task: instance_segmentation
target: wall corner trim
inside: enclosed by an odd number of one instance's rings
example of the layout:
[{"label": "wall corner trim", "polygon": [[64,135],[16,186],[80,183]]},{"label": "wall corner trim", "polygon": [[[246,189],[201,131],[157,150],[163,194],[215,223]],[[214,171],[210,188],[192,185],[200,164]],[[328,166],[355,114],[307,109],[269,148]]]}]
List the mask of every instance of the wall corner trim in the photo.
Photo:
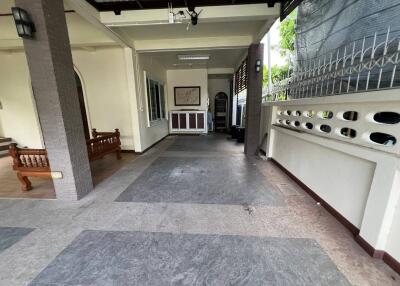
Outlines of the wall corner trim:
[{"label": "wall corner trim", "polygon": [[383,259],[385,252],[381,250],[377,250],[370,245],[366,240],[359,235],[357,235],[356,237],[355,235],[355,240],[370,256],[377,259]]}]

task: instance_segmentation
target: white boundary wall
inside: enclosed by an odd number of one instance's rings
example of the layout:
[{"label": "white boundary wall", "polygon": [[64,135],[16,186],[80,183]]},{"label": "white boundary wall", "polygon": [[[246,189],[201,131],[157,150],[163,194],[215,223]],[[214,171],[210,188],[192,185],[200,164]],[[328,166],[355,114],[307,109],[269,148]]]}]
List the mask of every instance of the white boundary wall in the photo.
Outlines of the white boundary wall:
[{"label": "white boundary wall", "polygon": [[[371,119],[371,113],[389,111],[400,112],[400,101],[398,96],[399,90],[385,90],[383,91],[353,94],[278,102],[264,103],[262,115],[262,135],[268,132],[268,138],[263,147],[269,157],[274,159],[294,175],[353,224],[360,229],[360,236],[376,249],[385,251],[400,261],[400,249],[398,241],[400,234],[399,204],[400,192],[400,123],[392,125],[378,124]],[[380,132],[389,133],[397,139],[397,143],[393,146],[383,146],[369,141],[368,136],[372,132]],[[357,131],[356,138],[346,138],[337,131],[343,127],[348,127]],[[342,119],[341,114],[346,111],[358,111],[358,121],[347,121]],[[320,111],[332,111],[334,116],[330,119],[323,119],[318,116]],[[319,125],[326,124],[331,127],[331,132],[327,134],[319,131]],[[316,111],[316,115],[311,118],[304,116],[304,112],[309,110]],[[303,126],[308,122],[313,123],[313,129],[309,130]]]}]

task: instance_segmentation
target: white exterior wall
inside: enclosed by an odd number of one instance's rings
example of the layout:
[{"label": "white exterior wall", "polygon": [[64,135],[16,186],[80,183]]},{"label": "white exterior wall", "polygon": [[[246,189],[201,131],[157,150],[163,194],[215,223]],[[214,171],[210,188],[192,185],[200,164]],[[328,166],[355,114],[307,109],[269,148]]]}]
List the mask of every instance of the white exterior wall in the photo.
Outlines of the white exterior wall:
[{"label": "white exterior wall", "polygon": [[75,67],[80,76],[82,81],[89,124],[91,128],[95,128],[99,131],[112,131],[116,128],[119,128],[121,133],[121,143],[123,149],[134,150],[133,135],[133,129],[130,115],[131,111],[129,104],[127,104],[129,95],[127,88],[127,83],[128,79],[126,75],[125,68],[124,56],[122,48],[106,48],[104,49],[97,49],[93,51],[73,50],[72,54]]},{"label": "white exterior wall", "polygon": [[[128,90],[123,49],[117,48],[96,49],[92,51],[76,50],[72,52],[75,67],[82,81],[89,124],[91,128],[96,128],[100,131],[112,131],[116,128],[120,128],[122,148],[132,150],[134,149],[131,113]],[[16,52],[8,54],[0,54],[0,100],[4,108],[0,111],[0,117],[2,128],[2,136],[12,137],[20,146],[32,148],[43,148],[41,130],[36,114],[36,109],[30,86],[29,72],[24,52]]]},{"label": "white exterior wall", "polygon": [[[400,135],[399,124],[391,126],[372,122],[369,118],[370,112],[389,111],[400,111],[400,104],[396,90],[383,91],[319,98],[296,100],[264,104],[262,120],[263,131],[270,130],[268,140],[263,147],[269,157],[273,158],[288,170],[353,224],[360,229],[360,236],[376,249],[385,251],[400,261],[400,247],[398,242],[400,238],[399,210],[400,188],[400,168],[399,149]],[[397,144],[393,146],[381,146],[373,144],[367,140],[366,136],[370,131],[390,133],[397,138]],[[319,111],[333,111],[335,116],[331,119],[308,118],[303,116],[286,116],[283,110],[300,111],[312,110]],[[302,127],[296,127],[279,123],[278,119],[285,120],[305,122],[311,122],[315,125],[313,130],[307,130]],[[342,127],[349,127],[357,130],[357,137],[353,139],[343,138],[336,132]],[[336,116],[342,111],[357,111],[359,119],[353,122],[343,120]],[[331,126],[333,131],[329,134],[324,134],[314,129],[322,122]]]},{"label": "white exterior wall", "polygon": [[[208,110],[208,76],[207,69],[189,69],[185,70],[167,70],[168,96],[168,102],[169,110],[191,109],[196,110]],[[175,106],[174,101],[174,87],[181,87],[184,86],[200,86],[201,92],[201,102],[200,106]]]},{"label": "white exterior wall", "polygon": [[29,76],[29,72],[25,55],[23,52],[15,52],[13,53],[0,53],[0,100],[2,107],[0,110],[1,131],[0,136],[10,137],[24,147],[35,148],[43,148],[41,131],[37,115],[36,107],[34,101]]},{"label": "white exterior wall", "polygon": [[168,114],[168,98],[167,75],[166,70],[159,62],[144,54],[137,54],[136,60],[134,61],[136,78],[136,92],[137,96],[136,99],[138,114],[138,124],[140,135],[140,147],[136,147],[136,151],[141,152],[145,150],[158,141],[167,136],[169,132],[167,119],[163,119],[155,122],[149,122],[149,112],[147,102],[147,95],[145,73],[149,77],[159,82],[164,84],[166,104],[165,109]]},{"label": "white exterior wall", "polygon": [[[398,202],[395,211],[393,223],[390,230],[387,243],[386,251],[393,257],[398,261],[400,261],[400,202]],[[400,179],[399,176],[398,179]]]},{"label": "white exterior wall", "polygon": [[272,153],[273,158],[287,169],[339,212],[358,228],[361,227],[364,212],[375,168],[375,163],[360,158],[354,157],[340,151],[293,136],[289,133],[283,132],[275,129],[275,139]]}]

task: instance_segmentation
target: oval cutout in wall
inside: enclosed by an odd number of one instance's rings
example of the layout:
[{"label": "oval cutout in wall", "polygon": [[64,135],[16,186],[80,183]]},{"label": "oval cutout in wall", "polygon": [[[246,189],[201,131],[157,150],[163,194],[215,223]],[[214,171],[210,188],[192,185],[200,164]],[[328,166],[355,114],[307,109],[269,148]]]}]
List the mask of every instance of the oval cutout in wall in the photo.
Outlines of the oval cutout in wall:
[{"label": "oval cutout in wall", "polygon": [[357,134],[356,130],[350,128],[344,127],[346,128],[341,128],[340,130],[340,134],[345,137],[350,138],[355,138]]},{"label": "oval cutout in wall", "polygon": [[328,125],[324,124],[320,126],[320,130],[325,133],[330,133],[331,131],[331,127]]},{"label": "oval cutout in wall", "polygon": [[377,112],[379,113],[375,113],[373,118],[375,122],[386,124],[396,124],[400,122],[400,114],[396,112]]},{"label": "oval cutout in wall", "polygon": [[372,132],[369,137],[372,142],[382,145],[387,146],[393,146],[395,145],[397,141],[395,137],[392,135],[386,133],[376,132]]},{"label": "oval cutout in wall", "polygon": [[329,119],[333,118],[333,112],[331,111],[323,111],[319,112],[319,117],[323,119]]},{"label": "oval cutout in wall", "polygon": [[276,123],[278,124],[282,124],[282,120],[281,119],[277,119]]},{"label": "oval cutout in wall", "polygon": [[286,115],[289,115],[290,116],[292,112],[289,110],[287,110],[285,111]]},{"label": "oval cutout in wall", "polygon": [[301,116],[302,112],[301,114],[301,111],[298,110],[294,112],[296,113],[293,115],[297,116]]},{"label": "oval cutout in wall", "polygon": [[307,111],[304,111],[303,114],[305,117],[311,118],[315,116],[316,112],[311,110]]},{"label": "oval cutout in wall", "polygon": [[286,120],[285,123],[285,124],[290,125],[290,120]]},{"label": "oval cutout in wall", "polygon": [[309,122],[305,123],[304,126],[305,128],[310,130],[313,129],[313,124]]},{"label": "oval cutout in wall", "polygon": [[296,121],[292,124],[296,127],[299,127],[300,126],[300,122],[298,121]]},{"label": "oval cutout in wall", "polygon": [[345,112],[344,112],[342,116],[344,120],[351,121],[356,121],[358,118],[358,112],[356,111],[347,111]]}]

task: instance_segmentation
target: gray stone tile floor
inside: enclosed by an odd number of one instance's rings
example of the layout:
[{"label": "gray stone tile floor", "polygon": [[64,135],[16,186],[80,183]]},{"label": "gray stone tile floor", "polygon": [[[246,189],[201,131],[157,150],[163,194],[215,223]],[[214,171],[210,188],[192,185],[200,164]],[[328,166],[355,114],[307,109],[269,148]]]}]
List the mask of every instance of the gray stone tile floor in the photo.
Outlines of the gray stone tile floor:
[{"label": "gray stone tile floor", "polygon": [[[400,277],[382,262],[371,258],[358,246],[351,234],[272,163],[260,159],[247,162],[242,153],[243,147],[228,140],[225,135],[201,137],[169,137],[144,154],[129,163],[112,176],[98,185],[89,195],[77,202],[52,200],[0,199],[0,227],[13,227],[35,229],[0,253],[0,286],[14,286],[29,285],[33,280],[40,285],[51,280],[56,283],[46,285],[79,285],[74,283],[79,280],[82,285],[123,285],[125,276],[135,275],[141,279],[140,285],[160,285],[160,281],[152,276],[147,267],[151,264],[157,271],[157,275],[166,281],[163,285],[194,285],[184,282],[196,277],[202,281],[206,272],[208,279],[203,285],[224,285],[223,279],[254,279],[231,285],[279,285],[274,282],[257,284],[258,279],[278,279],[283,286],[291,278],[304,285],[344,285],[347,280],[350,285],[399,285]],[[242,163],[243,170],[256,167],[265,181],[274,187],[268,189],[277,200],[271,203],[241,205],[236,202],[202,203],[192,199],[182,202],[159,200],[147,201],[115,202],[122,194],[158,162],[174,162],[174,158],[180,162],[209,158],[230,164]],[[229,259],[234,262],[229,266],[240,270],[232,276],[221,270]],[[164,256],[170,259],[181,259],[181,264],[158,264]],[[123,262],[132,262],[139,254],[145,258],[132,268]],[[186,150],[188,141],[196,142],[201,148]],[[293,255],[299,259],[288,262],[287,255]],[[228,256],[214,256],[215,249]],[[208,264],[201,264],[205,257],[212,257]],[[105,271],[97,269],[104,263],[109,267]],[[231,177],[226,176],[220,180],[229,184]],[[266,267],[266,272],[260,271],[260,266]],[[83,262],[90,257],[86,268]],[[202,267],[188,267],[191,263]],[[88,245],[84,243],[84,239],[89,239]],[[199,254],[192,255],[197,248]],[[143,270],[140,275],[135,269]],[[94,280],[80,280],[89,277]],[[55,266],[58,271],[50,271]],[[134,247],[141,244],[147,247]],[[150,248],[149,241],[155,246]]]},{"label": "gray stone tile floor", "polygon": [[268,182],[260,172],[255,164],[243,157],[225,157],[221,158],[207,157],[191,157],[187,158],[167,157],[162,157],[154,161],[151,166],[144,171],[142,175],[116,199],[120,202],[164,202],[187,203],[216,204],[242,205],[246,204],[253,205],[261,205],[282,206],[284,203],[283,196],[273,185]]},{"label": "gray stone tile floor", "polygon": [[243,144],[238,143],[233,140],[229,140],[229,136],[225,134],[216,134],[213,136],[206,136],[202,135],[198,136],[179,136],[171,146],[166,150],[171,151],[175,151],[198,152],[204,151],[211,152],[220,152],[227,153],[225,152],[234,153],[243,153]]},{"label": "gray stone tile floor", "polygon": [[8,227],[0,227],[0,253],[10,247],[16,243],[31,232],[34,230],[32,228],[28,228]]},{"label": "gray stone tile floor", "polygon": [[246,236],[241,236],[132,232],[88,231],[84,231],[29,285],[34,286],[57,285],[179,285],[290,285],[350,285],[344,275],[340,273],[335,265],[314,239],[281,238],[265,238]]}]

